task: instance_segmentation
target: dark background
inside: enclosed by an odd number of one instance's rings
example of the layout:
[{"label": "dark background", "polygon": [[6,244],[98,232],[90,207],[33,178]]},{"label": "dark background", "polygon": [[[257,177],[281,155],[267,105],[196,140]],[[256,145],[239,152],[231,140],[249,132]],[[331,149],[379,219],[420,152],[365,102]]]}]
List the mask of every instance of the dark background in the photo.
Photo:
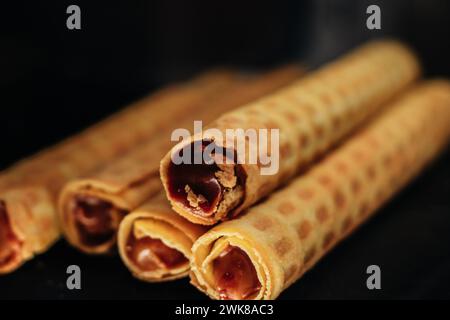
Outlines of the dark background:
[{"label": "dark background", "polygon": [[[445,0],[347,1],[318,0],[302,1],[121,1],[55,1],[16,2],[2,5],[0,12],[0,134],[2,145],[0,168],[5,168],[13,162],[84,128],[166,83],[187,78],[209,67],[220,65],[235,66],[245,70],[258,70],[293,61],[304,62],[313,68],[368,39],[384,36],[393,36],[407,42],[417,51],[423,62],[425,76],[450,76],[450,2]],[[447,151],[425,174],[403,192],[374,218],[333,251],[300,281],[287,290],[281,297],[286,299],[361,298],[450,298],[450,155]],[[204,298],[201,294],[187,284],[187,280],[151,285],[133,279],[117,257],[86,257],[61,241],[47,253],[32,260],[15,273],[0,278],[0,298]],[[72,292],[65,288],[65,269],[70,264],[80,265],[83,277],[83,290]],[[380,265],[382,272],[382,291],[369,291],[365,286],[365,268],[371,264]],[[382,30],[366,30],[366,9],[369,4],[380,5],[382,13]],[[71,3],[81,6],[81,30],[67,30],[66,25],[66,9]]]}]

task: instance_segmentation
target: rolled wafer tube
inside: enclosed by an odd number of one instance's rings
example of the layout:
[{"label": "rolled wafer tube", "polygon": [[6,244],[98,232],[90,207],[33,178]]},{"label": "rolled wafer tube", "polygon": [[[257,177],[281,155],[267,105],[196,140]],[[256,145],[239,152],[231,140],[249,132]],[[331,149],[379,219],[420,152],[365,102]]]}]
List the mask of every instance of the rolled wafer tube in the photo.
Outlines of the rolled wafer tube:
[{"label": "rolled wafer tube", "polygon": [[206,227],[191,223],[174,212],[162,190],[159,194],[125,217],[121,223],[118,232],[118,247],[121,258],[133,275],[139,279],[150,282],[174,280],[188,275],[190,268],[189,263],[192,245],[196,239],[206,232]]},{"label": "rolled wafer tube", "polygon": [[6,273],[14,270],[25,261],[38,254],[46,250],[59,236],[59,230],[56,217],[54,213],[54,205],[52,197],[46,189],[33,187],[29,188],[24,187],[19,189],[8,191],[1,195],[0,206],[0,273]]},{"label": "rolled wafer tube", "polygon": [[[209,225],[234,217],[303,169],[315,158],[341,139],[395,94],[406,88],[419,74],[418,62],[412,53],[401,44],[393,41],[382,41],[368,44],[364,46],[273,94],[223,115],[209,126],[212,131],[206,130],[179,143],[161,161],[161,177],[168,197],[175,211],[194,223]],[[279,129],[279,148],[270,134],[265,144],[260,135],[264,129]],[[272,159],[264,159],[264,150],[272,151]],[[184,162],[186,154],[192,157]]]},{"label": "rolled wafer tube", "polygon": [[[159,131],[159,126],[175,114],[180,117],[193,111],[191,105],[205,99],[233,84],[234,79],[238,77],[235,73],[223,70],[211,72],[200,76],[189,82],[171,86],[158,92],[79,134],[55,146],[19,162],[0,174],[0,274],[11,272],[38,253],[46,251],[60,236],[56,213],[56,195],[65,182],[88,172],[123,154],[131,148]],[[149,126],[150,121],[157,125]]]},{"label": "rolled wafer tube", "polygon": [[202,104],[197,104],[195,112],[185,114],[183,118],[176,121],[167,122],[157,135],[128,154],[98,171],[91,174],[87,177],[71,181],[64,187],[59,200],[59,211],[62,228],[67,239],[72,245],[87,253],[104,253],[115,247],[117,227],[120,221],[128,213],[144,203],[147,199],[160,191],[162,187],[159,175],[159,166],[160,160],[171,146],[170,137],[173,130],[177,128],[190,128],[194,120],[211,121],[224,112],[270,92],[292,81],[301,75],[302,68],[294,66],[289,66],[270,72],[266,75],[252,80],[244,78],[240,81],[235,81],[235,85]]},{"label": "rolled wafer tube", "polygon": [[274,299],[291,284],[296,281],[335,245],[365,220],[423,169],[449,142],[450,132],[450,82],[437,80],[428,82],[410,91],[361,131],[301,176],[263,202],[249,209],[247,213],[234,220],[223,222],[206,233],[195,242],[192,249],[191,272],[192,283],[211,297],[217,299]]}]

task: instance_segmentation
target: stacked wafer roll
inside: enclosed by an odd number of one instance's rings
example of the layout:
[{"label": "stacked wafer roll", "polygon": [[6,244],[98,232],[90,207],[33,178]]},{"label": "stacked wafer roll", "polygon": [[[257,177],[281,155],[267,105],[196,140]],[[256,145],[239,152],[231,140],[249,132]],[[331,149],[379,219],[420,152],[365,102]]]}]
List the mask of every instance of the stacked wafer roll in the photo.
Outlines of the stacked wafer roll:
[{"label": "stacked wafer roll", "polygon": [[121,223],[118,232],[118,246],[120,255],[124,263],[134,276],[144,281],[152,282],[174,280],[188,275],[190,269],[189,262],[191,255],[191,248],[195,240],[207,231],[207,227],[191,223],[174,212],[161,188],[161,192],[142,206],[125,217]]},{"label": "stacked wafer roll", "polygon": [[20,162],[0,174],[0,274],[10,272],[35,255],[44,251],[58,239],[59,233],[56,212],[56,196],[62,185],[67,181],[77,177],[107,163],[158,132],[165,121],[191,113],[193,106],[203,100],[207,99],[235,83],[236,74],[225,70],[206,73],[187,83],[171,86],[135,104],[95,126],[51,148]]},{"label": "stacked wafer roll", "polygon": [[387,110],[307,172],[257,206],[250,208],[246,214],[232,221],[223,222],[206,233],[194,243],[191,264],[192,283],[214,299],[274,299],[291,284],[296,281],[335,245],[365,220],[415,176],[448,144],[450,135],[450,82],[442,80],[425,82],[390,105]]},{"label": "stacked wafer roll", "polygon": [[[138,146],[132,152],[83,178],[71,181],[64,187],[59,200],[59,209],[60,219],[65,236],[72,245],[87,253],[105,253],[115,248],[116,240],[116,233],[119,223],[126,214],[143,204],[146,200],[162,190],[162,186],[159,176],[159,162],[172,145],[170,138],[173,130],[179,128],[191,128],[195,119],[210,122],[224,112],[257,98],[291,82],[302,74],[302,69],[294,65],[278,69],[266,75],[252,79],[244,78],[235,81],[233,86],[196,106],[195,110],[191,109],[189,113],[183,113],[183,117],[164,122],[164,127],[160,127],[160,131],[145,143]],[[168,112],[163,109],[158,112]]]},{"label": "stacked wafer roll", "polygon": [[[234,217],[295,175],[361,123],[384,103],[410,85],[419,73],[418,62],[409,49],[394,41],[381,41],[368,44],[333,62],[306,77],[279,91],[226,114],[209,126],[215,129],[197,134],[177,144],[161,161],[161,177],[168,197],[175,211],[194,223],[209,225]],[[261,143],[261,138],[251,139],[246,130],[279,129],[279,140],[268,134],[267,143]],[[194,158],[200,154],[201,163],[178,161],[187,154]],[[272,157],[269,162],[263,158],[265,148]],[[235,135],[230,129],[242,130],[245,134]],[[277,151],[277,141],[279,141],[279,155],[270,152],[272,148]]]}]

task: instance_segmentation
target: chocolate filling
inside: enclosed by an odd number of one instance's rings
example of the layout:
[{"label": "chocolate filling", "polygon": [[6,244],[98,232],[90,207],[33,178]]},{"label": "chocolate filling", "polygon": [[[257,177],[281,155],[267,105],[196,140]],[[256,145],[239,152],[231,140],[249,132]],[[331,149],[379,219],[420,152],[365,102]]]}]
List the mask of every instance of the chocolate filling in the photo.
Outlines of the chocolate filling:
[{"label": "chocolate filling", "polygon": [[110,241],[114,238],[117,230],[117,222],[113,218],[113,214],[119,214],[121,218],[128,213],[126,210],[118,209],[110,202],[96,198],[96,197],[82,195],[84,196],[77,196],[75,200],[74,218],[81,242],[85,245],[90,246],[96,246],[101,245]]},{"label": "chocolate filling", "polygon": [[[193,143],[180,151],[180,158],[189,147],[191,152],[191,164],[175,164],[171,162],[168,169],[168,189],[171,199],[178,202],[195,214],[206,217],[212,216],[216,211],[223,198],[226,191],[238,187],[243,187],[245,183],[246,177],[242,167],[238,164],[234,165],[234,175],[236,178],[236,182],[235,186],[231,188],[224,186],[221,182],[218,174],[222,172],[220,167],[215,163],[208,164],[204,162],[202,154],[205,148],[215,142],[203,140],[201,145]],[[233,154],[235,164],[237,157],[234,152],[227,150],[224,155],[230,158],[230,154]],[[202,158],[202,164],[195,164],[194,161],[196,155]],[[214,159],[214,147],[209,157]],[[241,203],[239,202],[232,204],[235,207]],[[227,208],[230,212],[233,208]]]},{"label": "chocolate filling", "polygon": [[18,240],[13,231],[8,217],[5,203],[2,201],[0,201],[0,266],[6,265],[15,259],[19,253],[21,242]]},{"label": "chocolate filling", "polygon": [[175,249],[171,248],[164,244],[161,240],[152,238],[148,236],[138,239],[137,240],[133,234],[130,234],[126,246],[126,253],[129,259],[142,271],[153,271],[159,269],[171,269],[176,268],[189,262],[187,259],[182,253]]},{"label": "chocolate filling", "polygon": [[220,298],[226,300],[231,299],[235,300],[250,299],[254,297],[259,291],[261,287],[256,271],[249,257],[244,251],[237,247],[229,245],[213,262],[213,274],[215,281],[215,285],[220,294]]}]

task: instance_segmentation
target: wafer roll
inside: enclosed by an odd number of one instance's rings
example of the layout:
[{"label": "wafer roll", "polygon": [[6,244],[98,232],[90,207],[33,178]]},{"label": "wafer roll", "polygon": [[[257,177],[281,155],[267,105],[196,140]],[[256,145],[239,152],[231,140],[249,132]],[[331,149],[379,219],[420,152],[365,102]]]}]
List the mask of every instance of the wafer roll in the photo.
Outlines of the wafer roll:
[{"label": "wafer roll", "polygon": [[158,195],[148,201],[142,206],[125,217],[121,223],[118,232],[118,247],[121,258],[133,275],[139,279],[150,282],[165,281],[172,280],[187,276],[190,268],[189,263],[192,245],[196,239],[206,232],[206,227],[191,223],[174,212],[170,206],[161,188]]},{"label": "wafer roll", "polygon": [[198,104],[195,111],[185,115],[182,119],[165,123],[165,128],[147,142],[120,159],[87,177],[69,182],[62,190],[59,202],[59,209],[60,219],[65,236],[72,245],[87,253],[104,253],[115,247],[117,226],[125,215],[142,204],[149,198],[161,190],[161,183],[159,175],[159,164],[161,159],[171,146],[170,137],[173,130],[177,128],[190,128],[194,120],[211,121],[224,112],[270,92],[292,81],[302,73],[301,68],[294,66],[290,66],[273,71],[257,79],[243,79],[227,90],[202,104]]},{"label": "wafer roll", "polygon": [[123,154],[131,148],[156,133],[164,122],[176,116],[182,117],[192,111],[191,105],[210,97],[233,84],[237,74],[227,71],[215,71],[202,75],[190,82],[169,87],[135,104],[89,129],[57,145],[19,162],[0,174],[0,274],[12,271],[35,254],[43,252],[58,239],[59,233],[56,212],[56,195],[65,182],[88,172]]},{"label": "wafer roll", "polygon": [[430,81],[412,90],[395,103],[368,126],[326,157],[305,174],[271,196],[264,202],[249,209],[246,214],[237,219],[221,223],[202,236],[194,243],[191,264],[192,283],[211,297],[217,299],[274,299],[291,284],[296,281],[335,245],[363,222],[416,175],[447,145],[450,135],[450,81]]},{"label": "wafer roll", "polygon": [[[368,44],[275,93],[222,116],[209,126],[215,131],[205,131],[179,143],[161,161],[161,177],[168,197],[175,211],[194,223],[209,225],[235,216],[296,174],[314,159],[347,134],[395,94],[406,88],[419,74],[418,62],[412,53],[400,43],[389,41],[382,41]],[[267,144],[260,137],[251,139],[252,128],[255,135],[265,133],[260,130],[279,129],[279,148],[268,131]],[[179,162],[176,158],[183,158],[186,154],[191,155],[190,162]],[[264,150],[272,151],[273,159],[264,159]],[[234,135],[229,129],[240,129],[244,131]],[[200,162],[195,161],[199,154]]]},{"label": "wafer roll", "polygon": [[12,271],[18,267],[24,261],[30,259],[33,255],[38,254],[46,250],[59,236],[59,230],[54,209],[53,199],[47,190],[43,188],[28,188],[24,187],[19,189],[6,192],[1,195],[0,206],[0,273],[6,273]]}]

